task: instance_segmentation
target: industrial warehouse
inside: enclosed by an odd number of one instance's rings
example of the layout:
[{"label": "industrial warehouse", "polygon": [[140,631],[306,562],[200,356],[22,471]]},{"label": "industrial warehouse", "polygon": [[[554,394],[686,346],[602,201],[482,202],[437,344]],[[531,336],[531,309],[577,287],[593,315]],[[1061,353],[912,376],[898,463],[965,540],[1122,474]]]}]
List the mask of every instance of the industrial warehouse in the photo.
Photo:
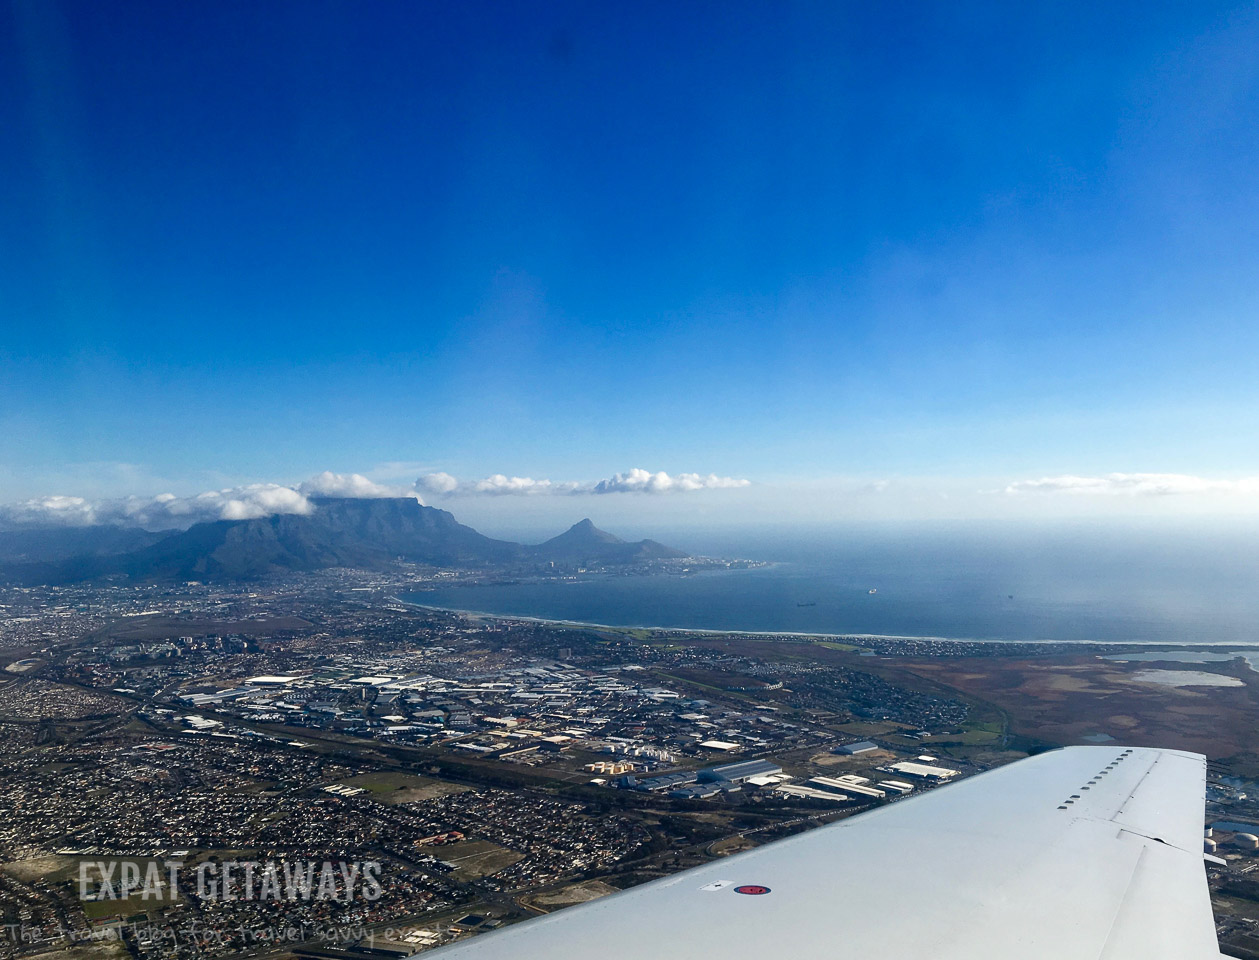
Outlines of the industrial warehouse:
[{"label": "industrial warehouse", "polygon": [[[917,789],[914,783],[890,776],[878,779],[853,773],[809,776],[797,783],[799,777],[786,773],[780,763],[768,759],[756,758],[692,770],[675,769],[640,778],[628,770],[613,784],[619,788],[659,794],[681,800],[698,800],[739,793],[747,787],[767,789],[784,798],[817,800],[829,803],[868,803],[907,796]],[[944,783],[960,775],[961,771],[936,765],[934,757],[922,755],[911,761],[896,761],[874,768],[877,773],[909,778],[923,784]],[[869,740],[834,747],[830,754],[852,759],[875,752],[886,758],[889,752]],[[624,768],[612,763],[599,763],[588,766],[593,772],[622,773]]]}]

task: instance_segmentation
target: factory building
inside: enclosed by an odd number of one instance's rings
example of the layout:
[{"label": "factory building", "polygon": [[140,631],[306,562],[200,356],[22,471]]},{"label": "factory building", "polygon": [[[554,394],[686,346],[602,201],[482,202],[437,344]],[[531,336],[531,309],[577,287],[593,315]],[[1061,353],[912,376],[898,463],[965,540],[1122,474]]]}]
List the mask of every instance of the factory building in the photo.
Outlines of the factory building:
[{"label": "factory building", "polygon": [[678,788],[669,792],[669,796],[681,799],[701,799],[723,793],[727,794],[739,792],[743,789],[740,784],[729,781],[718,781],[720,782],[702,783]]},{"label": "factory building", "polygon": [[890,780],[882,780],[877,785],[888,792],[903,795],[913,792],[913,785],[902,781]]},{"label": "factory building", "polygon": [[719,784],[709,783],[707,784],[696,784],[681,787],[669,791],[668,796],[679,799],[701,799],[713,796],[723,791]]},{"label": "factory building", "polygon": [[792,785],[784,784],[776,787],[775,792],[785,796],[809,799],[815,799],[833,802],[843,802],[849,799],[846,795],[801,785]]},{"label": "factory building", "polygon": [[[738,790],[743,782],[773,777],[782,774],[782,767],[765,760],[749,760],[704,769],[699,771],[677,770],[641,779],[625,776],[618,781],[618,786],[645,792],[666,792],[671,796],[687,799],[708,797],[720,792],[732,792]],[[697,783],[704,789],[695,789]]]},{"label": "factory building", "polygon": [[771,787],[788,780],[794,779],[792,776],[784,774],[769,775],[750,777],[743,781],[744,783],[760,787]]},{"label": "factory building", "polygon": [[885,768],[888,772],[897,773],[919,778],[940,781],[947,780],[959,775],[959,771],[946,768],[931,766],[916,762],[906,761],[892,764]]},{"label": "factory building", "polygon": [[655,792],[675,789],[696,782],[697,774],[693,771],[675,771],[648,778],[637,780],[630,785],[634,790]]},{"label": "factory building", "polygon": [[705,769],[698,772],[698,778],[700,782],[711,782],[722,781],[741,782],[754,777],[760,777],[782,773],[782,768],[768,760],[748,760],[735,763],[721,765]]},{"label": "factory building", "polygon": [[807,786],[811,789],[828,791],[832,793],[841,793],[846,785],[837,779],[823,776],[810,778],[807,782]]},{"label": "factory building", "polygon": [[870,741],[866,740],[842,745],[834,749],[832,753],[840,755],[855,755],[875,751],[879,749],[877,745]]},{"label": "factory building", "polygon": [[872,787],[862,783],[851,782],[851,780],[819,776],[810,779],[807,784],[815,788],[846,793],[858,799],[881,799],[886,797],[886,791]]}]

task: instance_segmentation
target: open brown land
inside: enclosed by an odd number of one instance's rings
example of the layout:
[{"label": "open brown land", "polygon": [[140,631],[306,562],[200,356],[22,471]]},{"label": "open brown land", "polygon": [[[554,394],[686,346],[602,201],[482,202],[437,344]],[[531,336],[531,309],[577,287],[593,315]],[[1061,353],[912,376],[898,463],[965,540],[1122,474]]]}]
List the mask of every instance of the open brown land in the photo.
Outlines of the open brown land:
[{"label": "open brown land", "polygon": [[[951,657],[867,656],[829,644],[734,637],[692,640],[695,645],[786,663],[810,660],[874,674],[900,685],[960,696],[972,705],[973,724],[956,736],[932,738],[960,746],[997,747],[1010,736],[1045,746],[1104,742],[1106,736],[1128,745],[1167,747],[1201,752],[1214,760],[1230,759],[1259,770],[1259,675],[1242,660],[1202,663],[1105,660],[1092,651],[1041,656],[982,655]],[[1215,675],[1238,686],[1170,686],[1139,679],[1150,670],[1190,671]],[[895,738],[889,725],[850,724],[851,733]]]},{"label": "open brown land", "polygon": [[523,897],[522,901],[533,908],[548,912],[564,907],[586,902],[617,892],[616,888],[604,882],[595,880],[566,885],[559,889],[530,896]]},{"label": "open brown land", "polygon": [[520,861],[524,855],[518,852],[489,841],[473,839],[456,843],[442,849],[442,859],[454,866],[454,876],[462,880],[477,879],[497,872]]},{"label": "open brown land", "polygon": [[756,691],[771,685],[768,681],[739,673],[710,668],[683,667],[674,669],[673,675],[688,682],[718,690]]},{"label": "open brown land", "polygon": [[1168,747],[1200,752],[1216,760],[1256,751],[1254,732],[1259,724],[1259,675],[1239,661],[1191,665],[1193,671],[1235,677],[1241,686],[1170,686],[1136,679],[1153,664],[1106,661],[1093,656],[1063,656],[1042,659],[972,658],[903,662],[902,669],[988,701],[1007,713],[1010,732],[1062,745],[1096,742],[1098,735],[1107,735],[1128,745]]}]

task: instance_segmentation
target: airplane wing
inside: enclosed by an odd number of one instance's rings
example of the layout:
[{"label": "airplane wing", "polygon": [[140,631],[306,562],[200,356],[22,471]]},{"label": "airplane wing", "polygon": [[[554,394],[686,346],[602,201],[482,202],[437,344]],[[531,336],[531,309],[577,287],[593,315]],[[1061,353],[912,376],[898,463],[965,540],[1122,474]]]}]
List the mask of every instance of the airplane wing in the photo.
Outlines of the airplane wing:
[{"label": "airplane wing", "polygon": [[1048,752],[842,821],[613,895],[444,948],[441,960],[568,960],[579,957],[621,960],[804,960],[857,957],[993,960],[1220,960],[1203,863],[1205,760],[1201,755],[1158,749],[1089,746]]}]

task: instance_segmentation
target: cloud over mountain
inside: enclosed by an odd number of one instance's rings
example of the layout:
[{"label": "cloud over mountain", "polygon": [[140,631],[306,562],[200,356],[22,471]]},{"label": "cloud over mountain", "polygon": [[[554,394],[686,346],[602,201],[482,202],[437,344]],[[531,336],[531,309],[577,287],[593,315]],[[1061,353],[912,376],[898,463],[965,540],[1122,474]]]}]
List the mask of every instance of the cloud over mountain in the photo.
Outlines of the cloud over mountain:
[{"label": "cloud over mountain", "polygon": [[40,524],[62,526],[81,526],[90,525],[97,522],[97,504],[84,498],[71,496],[52,495],[18,502],[0,507],[0,520],[14,525],[23,524]]},{"label": "cloud over mountain", "polygon": [[392,498],[414,496],[414,492],[407,488],[379,484],[360,474],[338,474],[327,470],[298,485],[297,491],[308,497],[357,498]]},{"label": "cloud over mountain", "polygon": [[693,492],[703,490],[749,487],[749,480],[690,473],[671,475],[662,471],[653,473],[639,467],[626,472],[615,474],[611,477],[590,483],[564,482],[496,474],[480,480],[461,481],[447,473],[426,474],[416,481],[416,490],[441,496],[568,495],[627,493],[657,494]]},{"label": "cloud over mountain", "polygon": [[187,526],[201,521],[250,519],[277,514],[309,514],[313,509],[306,495],[291,487],[268,483],[258,483],[182,497],[167,492],[150,498],[133,497],[97,500],[64,496],[42,497],[0,507],[0,523],[13,526],[24,525],[87,526],[99,524],[112,524],[156,530]]},{"label": "cloud over mountain", "polygon": [[1190,475],[1153,473],[1112,473],[1094,477],[1069,475],[1018,481],[1007,486],[1005,492],[1014,495],[1027,493],[1116,496],[1251,495],[1259,493],[1259,477],[1225,480],[1205,478]]},{"label": "cloud over mountain", "polygon": [[421,492],[438,495],[444,495],[452,493],[458,489],[459,482],[454,476],[444,472],[435,472],[421,476],[415,484],[416,489]]},{"label": "cloud over mountain", "polygon": [[336,474],[326,471],[296,486],[267,483],[254,483],[187,496],[165,493],[152,497],[133,497],[93,500],[71,496],[45,496],[0,507],[0,525],[13,526],[51,525],[56,526],[84,526],[111,524],[157,530],[185,527],[204,521],[253,519],[275,515],[309,515],[314,509],[310,498],[367,498],[418,497],[412,489],[380,485],[359,474]]},{"label": "cloud over mountain", "polygon": [[183,496],[167,493],[151,497],[130,497],[95,500],[76,496],[52,495],[0,506],[0,527],[58,526],[77,527],[106,524],[155,530],[182,528],[202,521],[254,519],[274,515],[310,515],[315,509],[311,501],[316,498],[357,499],[413,498],[423,503],[422,494],[437,497],[466,496],[541,496],[622,493],[669,493],[749,486],[749,481],[712,475],[652,473],[639,468],[595,482],[585,484],[495,474],[479,480],[462,481],[443,471],[423,475],[411,486],[384,485],[357,473],[322,472],[299,484],[254,483]]}]

